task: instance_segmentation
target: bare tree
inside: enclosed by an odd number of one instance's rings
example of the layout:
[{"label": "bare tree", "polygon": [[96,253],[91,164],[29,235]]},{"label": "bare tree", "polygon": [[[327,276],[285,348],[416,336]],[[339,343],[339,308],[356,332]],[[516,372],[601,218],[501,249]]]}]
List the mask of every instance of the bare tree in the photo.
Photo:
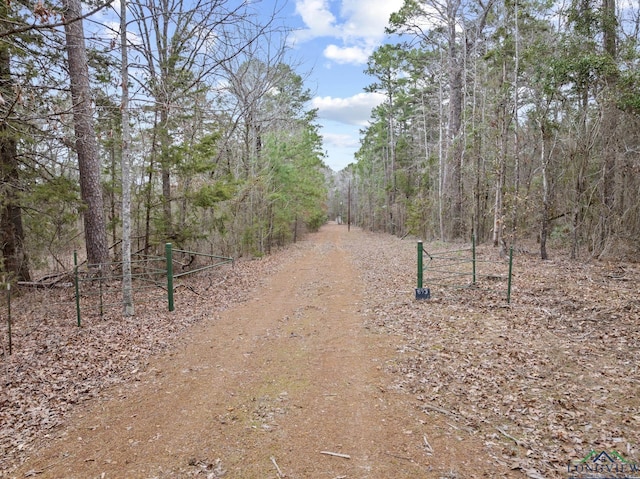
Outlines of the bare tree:
[{"label": "bare tree", "polygon": [[[177,232],[174,224],[172,208],[173,201],[172,182],[176,159],[172,153],[176,138],[181,138],[181,106],[187,98],[196,96],[218,75],[221,65],[236,57],[267,33],[274,16],[269,17],[262,23],[256,23],[256,16],[251,14],[251,2],[247,0],[236,2],[229,0],[198,0],[192,3],[181,0],[146,0],[132,5],[135,27],[141,41],[138,47],[144,62],[138,65],[144,79],[140,85],[144,92],[154,100],[154,140],[151,162],[160,167],[162,190],[161,202],[163,211],[162,232],[165,239],[177,238]],[[277,2],[274,6],[274,13],[279,8]]]},{"label": "bare tree", "polygon": [[[617,108],[615,94],[617,79],[617,72],[612,71],[605,73],[605,98],[602,108],[603,138],[602,152],[604,159],[602,167],[602,208],[600,216],[600,247],[596,250],[604,250],[617,240],[619,229],[618,220],[622,215],[620,210],[622,202],[620,198],[620,175],[616,174],[619,169],[619,143],[620,135],[618,134],[620,113]],[[615,0],[602,0],[602,22],[603,50],[613,65],[617,60],[617,37],[616,30],[617,22],[615,4]]]},{"label": "bare tree", "polygon": [[407,0],[399,12],[392,15],[390,21],[391,27],[389,31],[399,33],[409,33],[416,36],[425,46],[443,42],[447,51],[448,73],[448,121],[444,149],[447,160],[444,165],[441,182],[443,186],[444,201],[448,209],[445,213],[449,218],[450,229],[448,237],[457,238],[464,236],[462,166],[463,161],[464,143],[462,124],[463,117],[466,56],[473,51],[476,44],[480,39],[495,0],[467,2],[460,0],[425,0],[411,1]]}]

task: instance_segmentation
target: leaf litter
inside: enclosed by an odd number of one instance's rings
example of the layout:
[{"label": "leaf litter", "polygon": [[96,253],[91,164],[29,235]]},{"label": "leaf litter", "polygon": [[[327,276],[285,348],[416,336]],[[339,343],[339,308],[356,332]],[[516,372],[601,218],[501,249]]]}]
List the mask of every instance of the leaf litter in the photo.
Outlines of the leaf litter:
[{"label": "leaf litter", "polygon": [[[507,465],[520,477],[541,478],[566,477],[567,463],[583,458],[590,450],[615,450],[630,459],[639,460],[640,427],[639,392],[640,269],[638,265],[607,262],[543,261],[525,251],[515,254],[511,304],[506,303],[505,263],[489,246],[478,247],[479,258],[491,260],[480,268],[493,268],[475,287],[431,286],[427,264],[424,286],[431,287],[431,300],[415,301],[416,268],[415,241],[383,235],[355,231],[342,246],[348,249],[368,286],[362,311],[370,327],[398,336],[401,345],[389,369],[394,378],[394,387],[414,396],[426,417],[439,415],[462,436],[482,437],[488,463]],[[106,387],[132,381],[147,367],[152,356],[185,339],[190,326],[203,320],[215,320],[216,312],[248,298],[252,289],[267,275],[297,255],[296,245],[257,261],[243,261],[215,275],[183,279],[174,314],[166,311],[166,302],[153,298],[136,306],[136,317],[124,318],[115,310],[101,318],[87,315],[81,328],[76,327],[72,290],[27,291],[13,301],[13,354],[8,356],[6,327],[0,334],[0,478],[9,473],[50,436],[77,404],[98,397]],[[223,477],[223,464],[194,457],[192,474]],[[431,252],[451,250],[452,246],[438,243],[424,246]],[[0,320],[6,326],[5,307],[1,307]],[[464,284],[468,277],[454,280]]]},{"label": "leaf litter", "polygon": [[[66,417],[78,404],[99,397],[104,388],[138,380],[152,357],[187,339],[189,327],[201,321],[215,320],[216,313],[248,298],[252,289],[264,278],[288,260],[291,254],[277,253],[272,256],[250,261],[240,261],[209,273],[182,278],[175,286],[175,312],[168,312],[166,289],[158,288],[135,292],[135,317],[123,317],[118,307],[104,308],[102,318],[95,306],[85,307],[81,319],[81,327],[77,326],[73,286],[38,290],[25,290],[11,298],[12,332],[12,355],[8,350],[7,310],[4,295],[0,295],[0,477],[4,477],[17,467],[37,448],[53,436],[53,430],[64,423]],[[221,470],[221,465],[203,467],[199,459],[198,468],[210,475]]]},{"label": "leaf litter", "polygon": [[[396,388],[415,395],[426,415],[445,415],[452,425],[470,434],[483,436],[488,461],[509,466],[529,478],[567,477],[567,465],[586,456],[592,450],[616,451],[631,460],[640,460],[640,397],[640,348],[638,342],[640,327],[640,269],[638,265],[607,262],[578,262],[559,259],[543,261],[524,250],[514,256],[511,302],[506,303],[506,282],[499,289],[484,279],[470,288],[472,276],[456,279],[460,287],[431,287],[431,300],[415,301],[413,287],[416,283],[416,243],[411,241],[375,235],[376,254],[354,241],[350,246],[367,282],[376,292],[368,295],[368,314],[373,324],[402,338],[399,360],[393,367]],[[498,268],[499,272],[508,272],[508,266],[489,245],[477,248],[478,258],[491,260],[486,264],[478,263],[477,269]],[[452,245],[432,244],[424,249],[452,249]],[[427,268],[424,274],[426,288],[431,274]]]}]

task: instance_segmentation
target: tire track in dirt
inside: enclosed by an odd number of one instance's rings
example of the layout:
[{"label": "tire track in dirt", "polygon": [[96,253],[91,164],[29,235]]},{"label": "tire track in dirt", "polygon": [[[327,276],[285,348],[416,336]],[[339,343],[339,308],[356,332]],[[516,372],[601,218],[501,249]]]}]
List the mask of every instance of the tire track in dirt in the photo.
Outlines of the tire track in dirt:
[{"label": "tire track in dirt", "polygon": [[[257,288],[251,299],[188,331],[186,340],[172,352],[154,361],[140,382],[109,391],[101,401],[78,413],[56,437],[42,438],[46,445],[15,473],[18,478],[29,472],[43,478],[112,478],[217,477],[249,479],[273,477],[302,478],[390,478],[443,477],[456,453],[437,459],[427,454],[422,438],[434,433],[409,397],[391,389],[386,366],[395,355],[395,338],[365,328],[361,307],[365,288],[341,245],[347,228],[329,224],[308,240],[297,257]],[[429,436],[435,448],[448,438]],[[349,455],[348,459],[322,452]]]}]

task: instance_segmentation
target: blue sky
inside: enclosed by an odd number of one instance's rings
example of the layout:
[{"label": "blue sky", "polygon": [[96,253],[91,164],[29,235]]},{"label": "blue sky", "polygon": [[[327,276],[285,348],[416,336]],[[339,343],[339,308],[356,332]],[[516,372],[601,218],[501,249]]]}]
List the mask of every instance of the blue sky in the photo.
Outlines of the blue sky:
[{"label": "blue sky", "polygon": [[375,80],[364,74],[368,57],[386,38],[384,31],[390,15],[401,8],[404,0],[288,0],[281,13],[288,18],[288,26],[295,29],[291,35],[292,54],[302,62],[300,74],[310,73],[305,84],[315,94],[310,107],[317,108],[324,142],[324,148],[327,153],[326,164],[334,170],[339,171],[354,161],[354,153],[359,149],[359,130],[367,125],[371,110],[382,100],[381,95],[365,93],[363,89]]},{"label": "blue sky", "polygon": [[[292,65],[305,80],[305,84],[314,96],[309,108],[316,108],[326,153],[325,163],[336,172],[355,161],[354,154],[359,148],[359,131],[367,125],[372,109],[382,101],[382,94],[364,93],[364,88],[375,81],[364,73],[369,55],[387,39],[385,31],[390,15],[401,8],[405,0],[252,0],[248,3],[268,15],[276,10],[287,27],[292,30],[288,37]],[[119,30],[118,14],[120,10],[120,0],[115,0],[111,8],[98,15],[106,29],[105,35],[112,36]],[[131,33],[131,41],[136,42],[136,35]]]}]

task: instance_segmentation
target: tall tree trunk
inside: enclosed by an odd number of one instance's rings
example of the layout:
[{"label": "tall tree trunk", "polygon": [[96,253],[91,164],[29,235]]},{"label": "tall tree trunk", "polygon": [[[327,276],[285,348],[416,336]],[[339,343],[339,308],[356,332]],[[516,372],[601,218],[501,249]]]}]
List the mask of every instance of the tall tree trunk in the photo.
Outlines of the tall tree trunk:
[{"label": "tall tree trunk", "polygon": [[161,106],[160,117],[160,132],[159,136],[161,160],[162,196],[163,214],[164,222],[163,226],[166,239],[172,239],[175,237],[173,224],[172,207],[171,182],[171,171],[169,154],[170,144],[170,140],[168,132],[168,122],[169,114],[166,107]]},{"label": "tall tree trunk", "polygon": [[65,24],[66,44],[73,108],[73,114],[80,179],[81,196],[87,208],[83,215],[88,264],[100,264],[108,262],[109,258],[106,227],[104,219],[103,200],[101,181],[101,167],[96,136],[93,123],[93,111],[89,80],[88,63],[83,30],[81,3],[79,0],[64,0],[65,17],[69,21]]},{"label": "tall tree trunk", "polygon": [[550,225],[550,218],[552,199],[552,193],[553,189],[552,184],[553,178],[549,170],[551,153],[548,146],[549,140],[549,133],[544,118],[539,121],[541,140],[541,150],[540,154],[541,164],[542,186],[542,207],[540,231],[540,254],[542,260],[548,260],[548,254],[546,246],[549,233]]},{"label": "tall tree trunk", "polygon": [[493,233],[492,239],[494,247],[500,247],[501,254],[505,254],[506,250],[503,236],[504,228],[504,188],[506,173],[506,160],[501,152],[500,157],[497,163],[496,170],[494,208]]},{"label": "tall tree trunk", "polygon": [[128,57],[127,40],[127,0],[121,0],[120,36],[121,44],[121,72],[122,94],[121,102],[122,128],[121,168],[122,184],[122,261],[123,279],[122,283],[123,311],[124,316],[132,316],[134,312],[132,278],[131,249],[131,190],[130,151],[129,144],[130,140],[129,119]]},{"label": "tall tree trunk", "polygon": [[447,182],[444,186],[449,209],[450,235],[451,239],[456,239],[461,237],[463,233],[462,220],[462,173],[461,169],[462,155],[462,141],[460,137],[460,133],[462,122],[463,98],[463,67],[460,61],[455,30],[456,26],[455,22],[451,26],[449,54],[449,83],[450,87],[447,161],[444,168],[449,170],[444,174]]},{"label": "tall tree trunk", "polygon": [[573,210],[572,238],[571,259],[577,259],[579,252],[580,241],[582,234],[581,232],[585,206],[583,203],[587,184],[587,171],[590,160],[591,154],[589,135],[590,134],[587,122],[587,108],[589,99],[587,90],[582,92],[581,101],[580,135],[578,142],[578,147],[575,153],[576,157],[572,162],[576,164],[575,195]]},{"label": "tall tree trunk", "polygon": [[445,190],[448,194],[449,208],[449,214],[451,223],[450,234],[451,238],[462,238],[465,233],[465,220],[463,216],[463,202],[464,198],[463,177],[463,164],[465,147],[462,128],[462,118],[464,103],[465,73],[465,58],[477,43],[485,26],[488,15],[491,10],[494,0],[490,0],[485,3],[479,2],[478,16],[474,20],[469,22],[469,26],[474,25],[469,31],[462,31],[462,39],[458,40],[458,32],[464,21],[460,21],[464,16],[467,5],[459,0],[446,0],[447,15],[449,70],[448,70],[450,94],[449,101],[449,112],[447,163],[445,167],[450,170],[444,174],[449,184],[445,184]]},{"label": "tall tree trunk", "polygon": [[514,128],[513,132],[514,136],[514,189],[511,224],[511,246],[515,245],[517,240],[519,215],[520,174],[520,168],[519,107],[519,65],[520,61],[519,46],[519,19],[518,0],[516,0],[514,7],[514,25],[515,49],[513,90],[514,94],[513,116]]},{"label": "tall tree trunk", "polygon": [[[618,152],[617,140],[618,112],[615,103],[614,92],[617,79],[615,73],[611,73],[606,76],[606,92],[602,114],[602,129],[604,133],[602,145],[602,152],[604,160],[602,168],[602,210],[600,216],[600,250],[607,248],[607,243],[615,238],[617,234],[617,224],[618,212],[616,207],[617,183],[615,175]],[[602,0],[603,47],[605,51],[614,62],[617,56],[616,39],[616,25],[615,0]]]},{"label": "tall tree trunk", "polygon": [[151,244],[151,216],[153,193],[153,187],[155,163],[156,163],[155,159],[157,155],[157,124],[158,114],[157,109],[154,113],[154,126],[152,130],[151,148],[147,179],[147,185],[145,197],[145,217],[144,250],[145,255],[148,254]]},{"label": "tall tree trunk", "polygon": [[[0,121],[0,240],[1,249],[0,271],[9,273],[17,281],[30,281],[30,274],[27,257],[24,246],[24,234],[22,220],[22,211],[18,201],[17,194],[18,182],[20,177],[17,156],[17,145],[15,137],[8,123],[9,113],[3,109],[3,117]],[[5,44],[0,49],[0,93],[4,101],[4,105],[13,105],[13,93],[10,63],[10,54]]]},{"label": "tall tree trunk", "polygon": [[[493,233],[493,243],[494,247],[500,247],[500,255],[506,255],[507,249],[506,243],[504,238],[506,213],[505,210],[505,191],[507,176],[507,162],[509,155],[509,124],[511,117],[509,110],[509,103],[506,96],[500,98],[496,111],[496,120],[499,126],[499,132],[496,141],[496,150],[498,157],[496,163],[495,191]],[[499,87],[500,92],[507,82],[507,64],[503,61],[502,68],[502,76]]]},{"label": "tall tree trunk", "polygon": [[445,163],[444,141],[444,97],[442,79],[439,80],[439,104],[438,147],[438,207],[439,229],[439,235],[441,242],[446,240],[444,219],[445,215],[444,205],[445,199],[444,189],[447,182]]},{"label": "tall tree trunk", "polygon": [[389,147],[390,163],[390,187],[388,197],[388,215],[390,230],[391,235],[396,235],[396,224],[397,220],[394,216],[394,208],[396,203],[397,193],[396,156],[396,147],[394,117],[394,107],[395,109],[393,92],[389,88],[388,92],[389,114],[387,126],[388,128]]}]

